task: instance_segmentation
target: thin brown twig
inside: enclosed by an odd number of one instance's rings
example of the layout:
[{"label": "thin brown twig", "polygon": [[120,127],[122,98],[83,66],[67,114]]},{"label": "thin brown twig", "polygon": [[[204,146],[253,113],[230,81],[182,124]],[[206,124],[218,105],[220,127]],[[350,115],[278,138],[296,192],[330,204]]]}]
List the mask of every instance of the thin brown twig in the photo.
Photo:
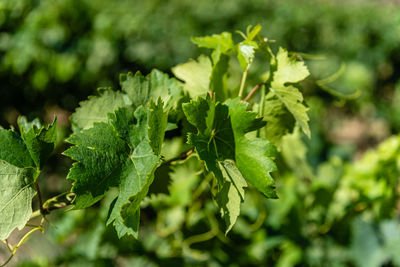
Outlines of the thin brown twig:
[{"label": "thin brown twig", "polygon": [[244,102],[247,102],[255,93],[263,84],[257,84],[246,97],[246,98],[243,99]]},{"label": "thin brown twig", "polygon": [[213,93],[210,89],[210,91],[208,91],[208,93],[210,97],[211,100],[213,100]]},{"label": "thin brown twig", "polygon": [[171,159],[167,160],[163,163],[168,164],[169,164],[175,161],[182,160],[184,160],[188,158],[189,156],[193,154],[194,150],[194,148],[191,148],[191,149],[182,153],[178,156]]},{"label": "thin brown twig", "polygon": [[40,211],[42,215],[45,215],[49,212],[45,212],[47,211],[43,208],[43,203],[41,193],[38,182],[36,180],[34,183],[36,191],[37,191],[38,195],[39,202],[40,208],[39,206],[40,210]]}]

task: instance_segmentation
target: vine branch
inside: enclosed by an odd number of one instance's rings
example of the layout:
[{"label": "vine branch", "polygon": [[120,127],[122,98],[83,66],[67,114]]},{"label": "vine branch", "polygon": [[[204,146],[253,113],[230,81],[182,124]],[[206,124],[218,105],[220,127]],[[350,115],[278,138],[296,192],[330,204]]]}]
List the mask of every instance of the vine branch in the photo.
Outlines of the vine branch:
[{"label": "vine branch", "polygon": [[43,222],[42,220],[42,224],[32,229],[23,236],[22,238],[15,247],[11,248],[13,247],[7,242],[7,245],[11,253],[9,257],[0,267],[4,267],[5,266],[9,263],[16,253],[19,247],[27,241],[27,240],[31,235],[33,233],[36,231],[40,230],[42,233],[44,230],[42,226]]},{"label": "vine branch", "polygon": [[44,217],[47,214],[48,214],[43,207],[43,203],[40,189],[39,185],[37,181],[34,182],[34,183],[36,191],[37,191],[39,202],[39,206],[40,212]]},{"label": "vine branch", "polygon": [[250,67],[250,64],[248,64],[244,72],[243,73],[242,79],[241,82],[238,96],[240,97],[238,98],[241,98],[243,94],[244,89],[247,77],[248,72]]},{"label": "vine branch", "polygon": [[257,84],[246,97],[246,98],[243,99],[244,102],[248,102],[248,101],[258,90],[263,84],[264,83],[259,83],[261,84]]},{"label": "vine branch", "polygon": [[176,161],[182,161],[188,159],[194,152],[194,147],[189,150],[184,152],[177,156],[171,159],[164,161],[165,164],[170,164]]}]

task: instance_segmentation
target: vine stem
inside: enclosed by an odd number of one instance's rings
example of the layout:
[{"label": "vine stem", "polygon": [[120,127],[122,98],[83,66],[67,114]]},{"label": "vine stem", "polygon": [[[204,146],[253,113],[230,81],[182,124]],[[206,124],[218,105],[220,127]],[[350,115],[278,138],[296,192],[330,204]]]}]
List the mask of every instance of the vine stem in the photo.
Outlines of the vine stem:
[{"label": "vine stem", "polygon": [[38,230],[43,231],[43,230],[42,226],[37,226],[37,227],[33,229],[26,233],[16,246],[14,247],[10,256],[9,257],[0,267],[3,267],[7,265],[11,260],[14,256],[18,249],[22,244],[26,242],[26,241],[30,236],[33,233]]},{"label": "vine stem", "polygon": [[207,232],[200,234],[188,237],[188,238],[184,240],[182,245],[183,251],[194,256],[196,255],[206,257],[208,257],[204,255],[201,255],[201,251],[196,250],[189,247],[193,244],[207,241],[218,235],[219,231],[218,224],[214,218],[213,219],[212,215],[207,212],[206,211],[206,216],[210,224],[210,230]]},{"label": "vine stem", "polygon": [[[261,89],[261,97],[259,105],[260,106],[259,111],[259,116],[262,117],[264,116],[265,97],[266,93],[265,87],[267,86],[263,85]],[[257,137],[260,137],[260,129],[258,129],[257,132]]]},{"label": "vine stem", "polygon": [[191,149],[182,153],[178,156],[168,160],[164,161],[165,164],[170,164],[176,161],[183,161],[189,158],[194,152],[194,148],[191,148]]},{"label": "vine stem", "polygon": [[209,183],[212,179],[214,177],[210,173],[206,175],[205,179],[203,179],[201,183],[198,187],[193,193],[192,195],[192,199],[197,199],[203,192],[207,187]]},{"label": "vine stem", "polygon": [[46,215],[46,212],[43,207],[43,203],[40,189],[39,185],[37,181],[34,182],[34,183],[36,191],[37,191],[38,195],[39,202],[40,208],[39,206],[40,212],[42,215]]},{"label": "vine stem", "polygon": [[243,73],[241,82],[238,96],[240,97],[238,98],[241,98],[243,94],[244,89],[247,77],[248,72],[250,67],[250,64],[248,64],[244,72]]},{"label": "vine stem", "polygon": [[261,83],[259,84],[257,84],[246,97],[246,98],[243,99],[244,102],[248,102],[248,101],[260,87],[260,86],[264,85]]}]

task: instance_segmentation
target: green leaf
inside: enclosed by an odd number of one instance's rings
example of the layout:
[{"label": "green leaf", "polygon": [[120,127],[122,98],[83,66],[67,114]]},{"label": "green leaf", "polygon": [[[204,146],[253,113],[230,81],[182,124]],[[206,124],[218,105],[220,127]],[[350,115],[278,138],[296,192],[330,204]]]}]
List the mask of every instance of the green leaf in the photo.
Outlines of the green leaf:
[{"label": "green leaf", "polygon": [[15,131],[11,130],[0,129],[0,239],[5,240],[16,227],[22,229],[29,219],[32,213],[32,199],[36,193],[33,185],[39,174],[39,169],[43,166],[44,162],[53,150],[56,139],[56,126],[55,121],[50,126],[42,127],[37,119],[29,123],[23,116],[18,121],[19,127],[22,135],[22,139]]},{"label": "green leaf", "polygon": [[166,109],[176,109],[180,100],[183,95],[183,90],[181,84],[176,79],[172,78],[158,70],[154,70],[148,76],[143,76],[139,71],[134,75],[131,73],[120,75],[120,84],[123,91],[114,91],[111,89],[99,89],[99,96],[89,97],[89,99],[80,103],[80,106],[71,117],[71,121],[74,132],[85,129],[91,128],[95,122],[108,122],[108,114],[115,112],[118,108],[133,106],[135,108],[141,105],[147,105],[150,99],[156,100],[160,97],[163,101]]},{"label": "green leaf", "polygon": [[215,34],[211,36],[199,37],[192,37],[192,42],[196,44],[200,47],[208,48],[213,50],[211,57],[212,59],[212,69],[210,79],[210,90],[214,93],[217,100],[223,101],[226,97],[226,87],[225,83],[227,78],[227,72],[229,65],[229,55],[235,47],[233,42],[231,33],[225,32],[219,34]]},{"label": "green leaf", "polygon": [[36,192],[33,186],[34,180],[36,176],[36,171],[32,168],[21,168],[0,159],[0,240],[5,240],[17,226],[21,230],[25,225],[29,219],[32,213],[32,198],[35,196]]},{"label": "green leaf", "polygon": [[281,101],[274,96],[271,98],[267,98],[265,101],[263,118],[267,123],[265,127],[261,131],[261,136],[271,141],[278,147],[280,146],[282,137],[293,130],[295,122],[295,120]]},{"label": "green leaf", "polygon": [[[160,162],[160,157],[154,154],[148,140],[143,140],[132,152],[129,156],[129,159],[123,167],[122,166],[123,171],[120,177],[119,191],[119,195],[112,209],[107,222],[109,224],[113,222],[116,228],[118,236],[121,237],[127,233],[137,238],[138,223],[139,211],[139,206],[142,199],[147,195],[148,189],[154,178],[154,173]],[[135,218],[133,224],[131,221],[131,217]],[[126,209],[130,209],[127,212]]]},{"label": "green leaf", "polygon": [[241,67],[244,71],[252,63],[255,56],[255,53],[258,48],[258,44],[254,41],[245,40],[237,45],[237,49],[238,59]]},{"label": "green leaf", "polygon": [[3,160],[17,167],[21,168],[30,167],[34,167],[35,165],[25,144],[22,138],[14,131],[10,130],[0,129],[0,160]]},{"label": "green leaf", "polygon": [[215,65],[213,65],[212,71],[210,79],[210,90],[214,93],[216,100],[222,101],[226,99],[227,93],[226,87],[227,73],[229,66],[229,57],[225,55],[222,55],[219,60]]},{"label": "green leaf", "polygon": [[[149,188],[153,181],[156,168],[160,165],[160,153],[167,122],[167,114],[163,112],[161,100],[157,105],[152,102],[149,105],[149,112],[144,112],[145,110],[140,108],[135,111],[135,116],[138,123],[132,127],[128,134],[134,133],[135,138],[130,138],[130,144],[133,149],[126,164],[123,168],[124,172],[121,177],[120,186],[120,192],[112,209],[107,224],[114,222],[117,232],[120,237],[127,233],[137,237],[138,226],[140,214],[139,207],[142,200],[147,194]],[[115,124],[126,123],[127,116],[120,116],[120,113],[116,113]]]},{"label": "green leaf", "polygon": [[44,164],[54,149],[57,139],[57,122],[56,117],[51,125],[43,126],[40,125],[39,121],[28,122],[25,117],[20,117],[18,120],[18,124],[21,134],[21,136],[25,143],[29,151],[30,155],[34,162],[37,168],[42,169]]},{"label": "green leaf", "polygon": [[184,90],[190,94],[191,98],[196,98],[197,96],[204,95],[209,91],[210,85],[210,79],[212,71],[212,65],[210,59],[206,56],[202,55],[196,60],[191,60],[186,63],[180,64],[171,69],[176,77],[184,82]]},{"label": "green leaf", "polygon": [[276,57],[277,68],[273,75],[270,91],[274,95],[281,101],[294,117],[305,134],[310,138],[310,131],[308,123],[309,119],[307,114],[308,108],[303,103],[303,97],[300,91],[296,87],[290,84],[297,83],[305,79],[309,74],[307,68],[302,61],[298,61],[288,56],[288,52],[284,49],[280,48]]},{"label": "green leaf", "polygon": [[223,161],[227,159],[234,160],[243,177],[268,197],[273,198],[277,198],[274,188],[274,181],[270,173],[277,170],[273,159],[276,155],[276,149],[272,143],[266,140],[259,138],[249,138],[244,135],[247,133],[258,129],[266,125],[261,118],[257,118],[257,114],[253,112],[247,112],[247,103],[242,103],[239,99],[231,100],[227,100],[224,104],[212,102],[209,98],[205,99],[199,99],[183,105],[183,110],[189,121],[198,129],[197,134],[190,132],[188,138],[188,143],[194,146],[201,159],[205,161],[207,169],[213,172],[218,181],[219,187],[223,185],[223,176],[217,161]]},{"label": "green leaf", "polygon": [[222,173],[224,180],[223,185],[220,191],[216,194],[216,199],[220,208],[222,217],[223,217],[227,225],[226,234],[231,230],[237,219],[240,214],[240,205],[244,200],[244,187],[247,187],[247,183],[233,161],[229,160],[224,160],[226,161],[218,162],[219,167]]},{"label": "green leaf", "polygon": [[247,181],[249,182],[265,195],[267,198],[277,198],[275,190],[275,182],[270,173],[278,170],[277,169],[274,159],[277,155],[276,147],[269,141],[259,138],[254,138],[250,139],[244,138],[246,139],[239,139],[236,143],[236,163],[239,169]]},{"label": "green leaf", "polygon": [[[205,115],[209,112],[211,103],[211,102],[208,98],[207,100],[203,98],[199,98],[195,101],[193,100],[189,103],[185,103],[182,107],[187,119],[189,123],[196,127],[199,131],[200,133],[204,133],[207,129],[208,127],[206,119],[207,117]],[[202,115],[204,116],[199,116],[199,114],[204,114]],[[212,114],[211,118],[213,121],[213,116]]]},{"label": "green leaf", "polygon": [[107,190],[112,186],[117,186],[122,172],[121,168],[128,157],[130,150],[128,144],[118,136],[117,131],[109,124],[102,122],[100,123],[95,123],[93,127],[73,134],[66,141],[74,145],[64,152],[63,154],[72,158],[75,162],[69,172],[67,178],[74,180],[72,190],[76,195],[75,208],[85,208],[91,206],[102,198]]},{"label": "green leaf", "polygon": [[253,27],[250,25],[248,26],[247,31],[247,36],[246,40],[248,40],[252,41],[259,33],[261,31],[262,27],[260,24],[257,24],[257,25]]},{"label": "green leaf", "polygon": [[192,197],[192,191],[195,187],[199,179],[199,177],[197,173],[199,168],[199,160],[189,160],[184,163],[173,167],[173,171],[170,173],[171,181],[170,185],[168,187],[169,194],[168,199],[170,205],[177,206],[185,206],[191,203]]},{"label": "green leaf", "polygon": [[291,168],[293,172],[301,178],[311,179],[314,181],[314,177],[311,166],[307,163],[307,148],[301,139],[300,131],[297,127],[294,133],[285,135],[282,139],[282,151],[281,151],[283,158],[286,162],[287,166]]},{"label": "green leaf", "polygon": [[149,75],[145,76],[138,72],[134,75],[131,73],[120,75],[120,82],[123,93],[124,92],[128,95],[134,106],[137,107],[141,105],[145,105],[149,102],[151,98],[155,101],[159,98],[161,98],[165,105],[166,109],[176,108],[176,106],[182,96],[182,87],[176,79],[172,78],[158,70],[154,69]]},{"label": "green leaf", "polygon": [[163,103],[160,99],[156,105],[152,100],[146,107],[140,106],[133,112],[132,108],[120,108],[113,114],[109,114],[109,123],[95,123],[92,128],[73,134],[67,141],[73,144],[64,154],[77,161],[70,170],[68,178],[74,180],[72,191],[77,195],[75,204],[76,208],[84,208],[92,205],[103,197],[109,188],[113,186],[119,186],[119,194],[110,209],[108,224],[113,223],[117,231],[118,236],[121,237],[127,234],[137,237],[137,233],[140,214],[139,205],[142,199],[146,196],[148,189],[154,178],[154,172],[160,163],[160,153],[167,122],[167,114],[163,108]]},{"label": "green leaf", "polygon": [[371,267],[382,266],[386,259],[385,251],[381,248],[379,237],[374,228],[372,224],[364,221],[359,218],[352,221],[352,239],[351,246],[349,250],[351,257],[358,266],[364,266]]},{"label": "green leaf", "polygon": [[221,54],[226,54],[235,47],[233,42],[231,33],[227,32],[223,32],[220,34],[214,34],[210,36],[200,37],[193,37],[192,36],[191,41],[200,47],[209,48],[209,49],[213,49],[212,57],[214,65],[218,62],[219,62]]},{"label": "green leaf", "polygon": [[223,182],[222,174],[218,166],[217,161],[222,161],[226,159],[234,159],[235,155],[235,142],[229,116],[229,111],[227,106],[219,103],[212,102],[208,96],[207,99],[200,98],[196,101],[192,101],[183,105],[183,110],[189,122],[193,124],[198,130],[197,134],[189,133],[188,138],[188,143],[196,147],[197,152],[202,160],[206,161],[206,166],[208,170],[213,172],[221,186]]},{"label": "green leaf", "polygon": [[87,100],[80,103],[80,107],[78,107],[71,117],[71,124],[74,132],[85,129],[91,128],[95,122],[106,122],[108,119],[107,114],[113,112],[119,108],[129,104],[129,99],[122,94],[121,92],[110,89],[99,89],[99,96],[92,96]]},{"label": "green leaf", "polygon": [[249,103],[242,102],[237,98],[233,100],[230,99],[225,102],[229,107],[229,114],[231,118],[232,126],[234,132],[235,142],[235,158],[237,167],[248,182],[252,184],[268,198],[277,198],[275,190],[274,181],[270,173],[278,170],[273,160],[277,155],[276,147],[269,141],[259,138],[249,138],[244,135],[247,133],[259,129],[265,125],[261,118],[257,118],[257,113],[246,111]]}]

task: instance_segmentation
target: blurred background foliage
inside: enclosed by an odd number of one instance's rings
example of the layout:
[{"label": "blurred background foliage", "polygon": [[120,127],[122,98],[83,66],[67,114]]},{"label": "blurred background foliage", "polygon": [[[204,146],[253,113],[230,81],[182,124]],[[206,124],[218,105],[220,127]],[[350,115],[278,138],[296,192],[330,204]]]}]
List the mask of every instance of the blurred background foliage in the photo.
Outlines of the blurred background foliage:
[{"label": "blurred background foliage", "polygon": [[[249,25],[262,24],[264,36],[276,40],[276,44],[296,53],[304,59],[312,74],[302,85],[310,111],[312,138],[308,140],[296,132],[284,138],[277,179],[279,200],[265,200],[256,192],[248,192],[241,215],[232,232],[225,236],[219,215],[210,194],[210,178],[198,174],[202,167],[189,160],[181,167],[162,166],[151,189],[153,195],[142,205],[145,209],[139,241],[128,239],[118,240],[113,229],[105,226],[107,208],[112,196],[93,209],[53,214],[46,235],[36,235],[17,255],[12,264],[20,266],[169,266],[173,264],[195,266],[400,266],[399,192],[400,156],[400,5],[389,1],[325,1],[321,0],[299,1],[232,0],[228,1],[154,0],[139,1],[125,0],[0,0],[0,124],[4,127],[15,125],[18,114],[50,121],[57,114],[60,127],[58,153],[65,148],[63,140],[70,132],[69,116],[82,100],[95,93],[96,87],[109,86],[117,88],[119,73],[140,71],[147,74],[155,67],[171,74],[170,68],[206,52],[190,43],[190,37],[245,29]],[[48,198],[68,189],[70,185],[65,176],[71,162],[59,155],[53,155],[40,181]],[[172,158],[185,150],[172,133],[164,148],[166,158]],[[262,73],[263,67],[254,62],[248,84]],[[7,253],[1,246],[0,259]]]}]

